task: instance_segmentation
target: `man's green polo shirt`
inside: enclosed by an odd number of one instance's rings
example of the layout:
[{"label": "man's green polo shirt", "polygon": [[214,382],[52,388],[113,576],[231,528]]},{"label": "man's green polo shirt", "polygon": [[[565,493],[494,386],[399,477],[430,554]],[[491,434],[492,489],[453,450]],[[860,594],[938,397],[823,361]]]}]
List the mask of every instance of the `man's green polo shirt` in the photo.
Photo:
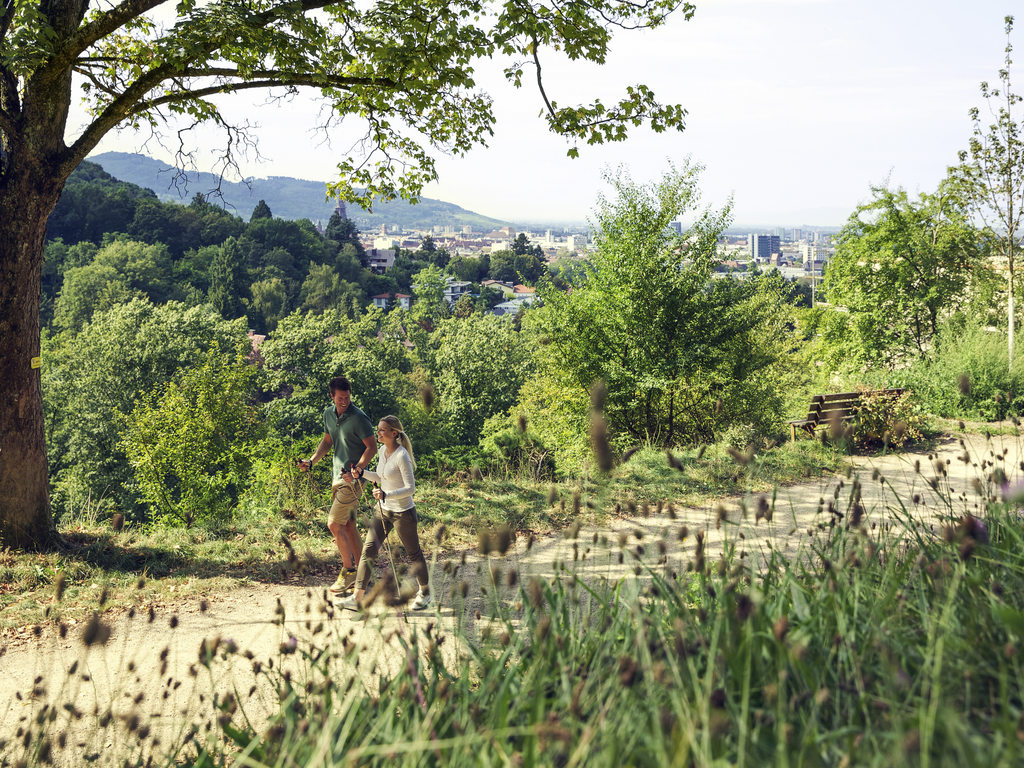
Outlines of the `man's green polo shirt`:
[{"label": "man's green polo shirt", "polygon": [[373,427],[366,414],[351,402],[345,412],[337,416],[334,404],[329,405],[324,412],[324,431],[330,435],[333,445],[333,482],[339,482],[344,471],[356,463],[367,447],[362,440],[373,435]]}]

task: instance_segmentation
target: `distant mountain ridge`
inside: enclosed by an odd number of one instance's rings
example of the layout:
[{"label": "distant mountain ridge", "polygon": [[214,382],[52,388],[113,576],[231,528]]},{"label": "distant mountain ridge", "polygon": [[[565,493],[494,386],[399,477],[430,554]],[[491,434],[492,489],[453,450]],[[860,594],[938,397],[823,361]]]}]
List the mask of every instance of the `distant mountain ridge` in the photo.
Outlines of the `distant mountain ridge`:
[{"label": "distant mountain ridge", "polygon": [[[266,202],[275,217],[286,219],[308,219],[326,224],[335,209],[337,200],[325,200],[325,182],[278,176],[250,179],[245,182],[220,181],[215,173],[181,173],[171,165],[144,155],[118,152],[106,152],[88,158],[117,179],[150,189],[163,201],[186,203],[197,193],[209,196],[210,202],[221,205],[246,220],[261,198]],[[452,226],[458,231],[464,226],[470,226],[476,231],[492,231],[504,226],[507,222],[484,216],[440,200],[424,198],[414,206],[402,200],[376,203],[371,214],[352,204],[346,204],[347,214],[364,233],[378,228],[383,224],[409,229],[428,229],[435,226]]]}]

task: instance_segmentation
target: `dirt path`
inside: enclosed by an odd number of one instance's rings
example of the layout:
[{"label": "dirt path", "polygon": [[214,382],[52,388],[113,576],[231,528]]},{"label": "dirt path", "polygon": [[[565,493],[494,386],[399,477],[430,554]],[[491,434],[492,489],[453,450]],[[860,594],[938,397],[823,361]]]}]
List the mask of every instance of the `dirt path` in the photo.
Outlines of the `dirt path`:
[{"label": "dirt path", "polygon": [[[698,509],[677,509],[675,520],[664,513],[643,518],[616,518],[601,529],[584,528],[575,539],[565,535],[539,540],[530,547],[520,539],[504,558],[483,558],[474,552],[447,564],[435,563],[431,579],[437,607],[420,615],[376,605],[364,616],[333,608],[323,587],[251,584],[213,601],[204,612],[197,603],[181,604],[174,612],[113,618],[108,643],[85,648],[80,624],[63,639],[53,636],[7,648],[0,660],[0,739],[11,736],[49,701],[59,708],[67,701],[84,713],[110,711],[125,724],[135,714],[165,741],[176,737],[187,722],[208,719],[213,695],[233,691],[246,702],[246,713],[258,721],[273,712],[278,698],[263,676],[254,675],[252,661],[286,667],[304,675],[303,655],[287,653],[295,642],[339,640],[360,648],[360,676],[372,688],[379,672],[410,662],[402,643],[416,633],[444,633],[453,640],[442,647],[452,660],[458,656],[456,622],[476,632],[493,612],[495,597],[505,614],[514,607],[516,588],[509,585],[509,572],[514,570],[519,582],[568,570],[589,580],[616,579],[634,570],[637,558],[654,565],[666,551],[666,569],[685,569],[698,530],[706,531],[708,557],[714,557],[730,537],[750,557],[760,558],[772,547],[794,554],[819,525],[832,519],[827,507],[838,487],[842,510],[855,480],[860,482],[867,522],[879,524],[895,520],[899,497],[915,516],[935,521],[979,508],[973,481],[991,463],[1005,466],[1008,477],[1020,477],[1021,443],[1017,437],[971,438],[968,444],[969,464],[958,459],[965,451],[956,439],[945,440],[935,454],[948,473],[940,484],[952,505],[928,484],[935,475],[935,461],[923,453],[855,458],[851,477],[829,477],[777,490],[771,522],[758,518],[758,498],[729,498]],[[126,728],[76,732],[73,717],[68,723],[76,755],[105,757],[129,746]],[[209,668],[199,664],[199,646],[216,638],[233,644],[254,659],[238,654]],[[690,536],[680,544],[679,533],[685,525]]]}]

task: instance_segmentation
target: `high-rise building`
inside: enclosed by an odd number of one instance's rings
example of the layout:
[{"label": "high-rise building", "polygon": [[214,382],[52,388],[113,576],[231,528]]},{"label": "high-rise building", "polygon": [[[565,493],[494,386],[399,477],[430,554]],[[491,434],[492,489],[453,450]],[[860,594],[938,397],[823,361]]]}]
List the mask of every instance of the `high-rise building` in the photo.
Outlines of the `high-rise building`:
[{"label": "high-rise building", "polygon": [[752,260],[757,262],[768,263],[771,259],[772,253],[777,254],[781,252],[781,239],[779,235],[757,234],[750,234],[748,240]]}]

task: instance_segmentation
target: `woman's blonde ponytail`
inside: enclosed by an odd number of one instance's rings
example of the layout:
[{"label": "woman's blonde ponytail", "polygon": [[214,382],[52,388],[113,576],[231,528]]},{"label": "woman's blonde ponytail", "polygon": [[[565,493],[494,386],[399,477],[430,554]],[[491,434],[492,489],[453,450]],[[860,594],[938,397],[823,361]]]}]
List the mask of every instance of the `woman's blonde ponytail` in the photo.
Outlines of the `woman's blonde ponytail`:
[{"label": "woman's blonde ponytail", "polygon": [[389,428],[393,429],[398,433],[396,440],[407,452],[410,458],[413,468],[415,468],[416,464],[412,444],[400,421],[396,416],[389,415],[382,418],[381,421],[387,424]]}]

